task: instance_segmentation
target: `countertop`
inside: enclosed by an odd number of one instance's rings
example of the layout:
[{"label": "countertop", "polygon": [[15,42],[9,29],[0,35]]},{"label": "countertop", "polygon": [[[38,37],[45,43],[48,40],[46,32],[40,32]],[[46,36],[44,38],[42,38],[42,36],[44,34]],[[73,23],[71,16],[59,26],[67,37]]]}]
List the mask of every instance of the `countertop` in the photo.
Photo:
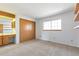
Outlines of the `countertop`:
[{"label": "countertop", "polygon": [[15,35],[17,33],[0,33],[0,36],[5,35]]}]

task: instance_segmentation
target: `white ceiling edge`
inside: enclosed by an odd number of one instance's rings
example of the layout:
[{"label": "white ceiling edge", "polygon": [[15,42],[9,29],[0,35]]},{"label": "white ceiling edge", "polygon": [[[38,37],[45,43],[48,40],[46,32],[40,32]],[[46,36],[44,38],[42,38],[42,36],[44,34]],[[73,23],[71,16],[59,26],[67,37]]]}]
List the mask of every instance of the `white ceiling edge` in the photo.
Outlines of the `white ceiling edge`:
[{"label": "white ceiling edge", "polygon": [[41,19],[50,17],[55,16],[59,14],[64,13],[69,11],[73,11],[73,8],[72,10],[73,7],[70,7],[70,8],[63,10],[59,12],[57,12],[51,15],[48,15],[44,17],[37,17],[39,18],[28,16],[29,15],[24,16],[26,15],[22,15],[16,12],[7,10],[0,10],[2,11],[10,13],[16,15],[14,16],[19,16],[19,18],[22,18],[27,20],[34,21],[38,19]]},{"label": "white ceiling edge", "polygon": [[[73,13],[74,9],[73,11],[74,6],[72,7],[71,7],[67,9],[63,10],[59,12],[57,12],[51,15],[48,15],[44,17],[37,17],[39,18],[28,16],[29,15],[24,16],[26,15],[22,15],[16,12],[16,16],[18,14],[20,17],[21,18],[28,20],[33,21],[40,19],[48,18],[54,16],[64,13],[72,11]],[[10,11],[10,13],[11,13],[11,12]]]},{"label": "white ceiling edge", "polygon": [[43,19],[48,18],[54,16],[61,14],[72,11],[73,13],[74,11],[74,7],[74,6],[67,9],[63,10],[59,12],[53,13],[55,14],[48,15],[44,17],[34,18],[38,20],[39,19]]},{"label": "white ceiling edge", "polygon": [[[2,8],[0,8],[3,11],[9,12],[15,14],[15,15],[21,15],[22,18],[26,18],[26,19],[32,18],[33,20],[34,18],[45,18],[45,17],[50,17],[51,16],[59,14],[63,12],[63,13],[69,9],[66,9],[72,6],[72,4],[71,5],[70,4],[66,4],[66,5],[63,4],[58,4],[58,5],[56,4],[57,7],[54,7],[53,4],[50,5],[50,4],[47,5],[47,4],[44,4],[44,5],[43,4],[41,5],[41,4],[34,4],[34,5],[33,4],[19,4],[19,5],[18,4],[15,5],[15,4],[12,4],[10,5],[10,4],[7,5],[7,4],[2,4],[2,5],[0,5]],[[59,9],[55,9],[59,11],[52,10],[58,7]],[[41,11],[38,9],[42,7]],[[53,9],[51,9],[52,5],[54,8]],[[24,9],[21,13],[21,10]],[[51,12],[54,11],[55,13]],[[28,10],[27,10],[27,7],[28,7]],[[33,8],[33,7],[36,7],[36,8]],[[67,7],[65,7],[67,5]],[[38,11],[40,11],[39,13]],[[48,9],[47,6],[48,6]],[[62,6],[64,6],[62,7]],[[19,7],[17,8],[17,7]],[[60,9],[60,8],[62,8]],[[62,10],[62,9],[64,9]],[[3,7],[4,6],[4,7]],[[29,7],[28,6],[29,6]],[[43,6],[43,7],[42,7]],[[26,8],[25,8],[26,7]],[[63,8],[64,7],[64,8]],[[3,8],[3,9],[2,8]],[[32,8],[32,9],[31,8]],[[72,9],[72,8],[71,8]],[[48,12],[47,11],[48,11]]]}]

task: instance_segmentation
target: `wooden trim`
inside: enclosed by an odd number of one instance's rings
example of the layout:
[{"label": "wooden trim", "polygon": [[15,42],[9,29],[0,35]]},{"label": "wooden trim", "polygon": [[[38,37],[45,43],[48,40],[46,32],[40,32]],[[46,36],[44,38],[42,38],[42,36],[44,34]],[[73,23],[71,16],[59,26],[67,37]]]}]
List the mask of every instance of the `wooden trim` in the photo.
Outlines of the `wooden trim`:
[{"label": "wooden trim", "polygon": [[12,24],[12,28],[15,28],[15,21],[10,24]]},{"label": "wooden trim", "polygon": [[77,21],[79,21],[79,3],[76,3],[75,6],[75,15],[74,19],[75,23]]},{"label": "wooden trim", "polygon": [[22,18],[19,19],[22,20],[26,20],[31,22],[35,22],[36,21],[29,20]]},{"label": "wooden trim", "polygon": [[15,18],[15,15],[7,12],[1,11],[0,10],[0,15],[5,16],[12,18]]},{"label": "wooden trim", "polygon": [[75,13],[77,13],[79,9],[79,4],[78,2],[75,6]]},{"label": "wooden trim", "polygon": [[75,18],[74,16],[75,21],[79,21],[79,11],[78,11],[75,16]]},{"label": "wooden trim", "polygon": [[78,4],[74,4],[74,12],[76,15],[76,5]]}]

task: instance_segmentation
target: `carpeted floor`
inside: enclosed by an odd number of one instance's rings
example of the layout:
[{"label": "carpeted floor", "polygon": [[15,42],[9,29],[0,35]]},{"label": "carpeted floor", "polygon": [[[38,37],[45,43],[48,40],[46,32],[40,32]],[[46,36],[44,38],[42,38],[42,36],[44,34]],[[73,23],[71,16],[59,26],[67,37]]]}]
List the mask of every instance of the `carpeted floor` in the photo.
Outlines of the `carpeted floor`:
[{"label": "carpeted floor", "polygon": [[17,45],[16,44],[4,46],[5,47],[0,47],[0,56],[79,56],[79,48],[73,47],[68,46],[60,44],[49,42],[44,41],[40,40],[30,40],[32,41],[28,41]]}]

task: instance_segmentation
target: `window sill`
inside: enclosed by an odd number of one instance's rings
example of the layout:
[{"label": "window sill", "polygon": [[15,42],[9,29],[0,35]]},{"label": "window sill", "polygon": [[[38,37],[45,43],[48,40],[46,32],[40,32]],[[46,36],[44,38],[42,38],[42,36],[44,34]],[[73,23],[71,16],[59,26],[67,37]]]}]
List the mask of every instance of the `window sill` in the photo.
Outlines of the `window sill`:
[{"label": "window sill", "polygon": [[61,30],[42,30],[45,31],[63,31]]}]

